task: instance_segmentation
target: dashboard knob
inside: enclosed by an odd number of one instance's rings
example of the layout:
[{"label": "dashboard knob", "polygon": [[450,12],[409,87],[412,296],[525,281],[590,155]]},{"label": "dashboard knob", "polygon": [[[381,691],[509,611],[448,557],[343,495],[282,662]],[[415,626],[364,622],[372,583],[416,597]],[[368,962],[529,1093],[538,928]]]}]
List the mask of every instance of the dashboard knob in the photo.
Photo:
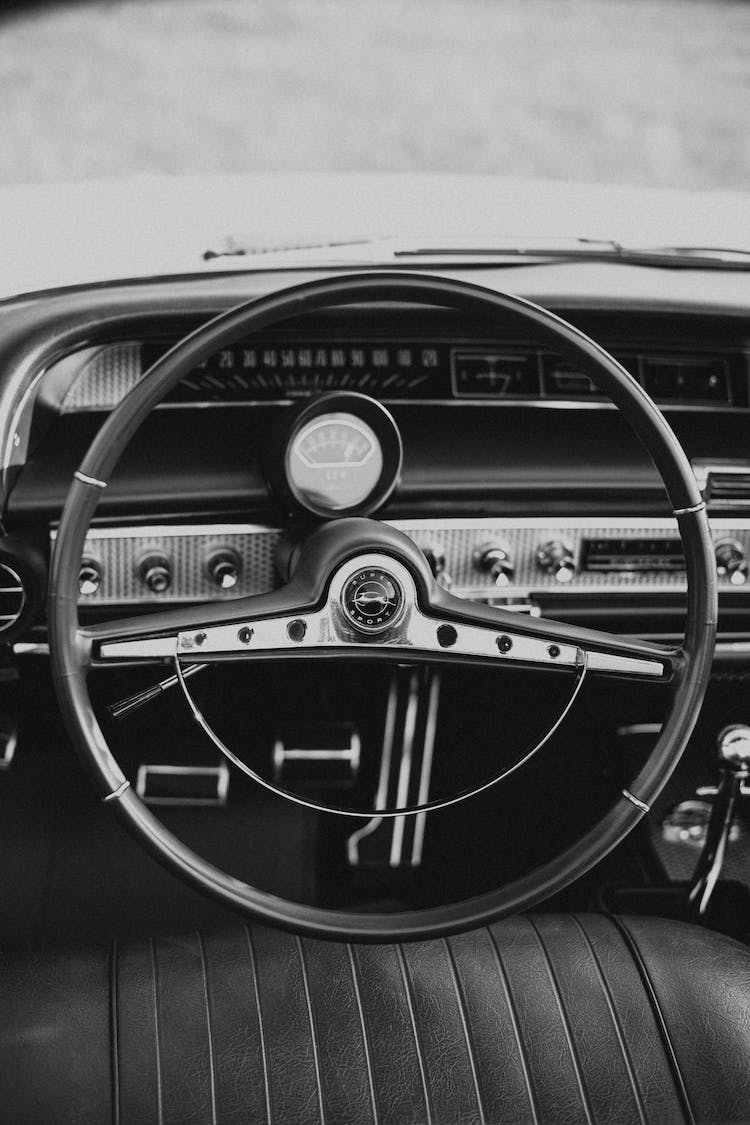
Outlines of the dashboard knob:
[{"label": "dashboard knob", "polygon": [[750,727],[740,724],[727,726],[719,735],[717,743],[717,749],[720,766],[745,776],[750,772]]},{"label": "dashboard knob", "polygon": [[172,578],[170,562],[165,555],[156,553],[146,556],[141,562],[139,568],[139,577],[152,593],[159,594],[166,592],[170,588]]},{"label": "dashboard knob", "polygon": [[514,571],[514,566],[508,548],[501,542],[489,542],[481,545],[474,551],[473,559],[474,565],[477,569],[485,573],[489,573],[497,586],[506,586],[510,584]]},{"label": "dashboard knob", "polygon": [[747,581],[748,573],[748,567],[743,546],[737,540],[728,538],[717,541],[715,545],[715,553],[717,568],[717,575],[722,576],[728,576],[731,583],[735,585],[742,585]]},{"label": "dashboard knob", "polygon": [[226,549],[218,552],[211,556],[207,565],[208,574],[212,583],[221,590],[229,590],[234,588],[240,579],[241,563],[238,555],[232,550]]},{"label": "dashboard knob", "polygon": [[421,549],[427,561],[433,575],[439,584],[449,590],[453,584],[452,580],[446,569],[446,559],[445,552],[440,544],[431,541],[422,545]]},{"label": "dashboard knob", "polygon": [[539,568],[552,576],[560,583],[568,583],[574,578],[576,570],[575,559],[573,549],[570,544],[562,540],[556,539],[541,543],[537,549],[536,556],[536,561]]},{"label": "dashboard knob", "polygon": [[82,559],[79,574],[79,590],[81,595],[86,596],[91,596],[97,593],[101,585],[102,579],[102,572],[100,563],[96,560],[91,558],[86,557]]}]

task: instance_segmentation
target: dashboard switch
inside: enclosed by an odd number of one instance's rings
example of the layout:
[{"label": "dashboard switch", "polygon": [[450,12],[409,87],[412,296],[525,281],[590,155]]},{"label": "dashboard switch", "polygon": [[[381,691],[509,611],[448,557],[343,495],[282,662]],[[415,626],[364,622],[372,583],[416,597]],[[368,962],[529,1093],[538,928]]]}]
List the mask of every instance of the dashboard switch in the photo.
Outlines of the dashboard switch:
[{"label": "dashboard switch", "polygon": [[554,539],[541,543],[537,549],[536,556],[536,561],[539,568],[552,576],[560,583],[568,583],[574,578],[576,570],[575,559],[573,549],[570,544],[562,540]]},{"label": "dashboard switch", "polygon": [[233,550],[225,549],[213,554],[208,561],[207,568],[209,578],[213,585],[222,590],[230,590],[236,586],[240,578],[241,564],[238,555]]},{"label": "dashboard switch", "polygon": [[742,585],[746,583],[748,575],[748,565],[743,547],[736,539],[726,538],[715,542],[715,553],[717,568],[717,574],[721,577],[728,577],[731,583],[735,585]]},{"label": "dashboard switch", "polygon": [[436,542],[430,541],[422,545],[421,549],[427,561],[433,575],[439,585],[446,589],[450,589],[453,584],[452,580],[446,569],[446,558],[444,549]]},{"label": "dashboard switch", "polygon": [[84,557],[81,562],[79,573],[79,588],[80,594],[87,597],[92,596],[97,593],[101,585],[102,579],[102,572],[100,563],[96,560],[88,557]]},{"label": "dashboard switch", "polygon": [[146,556],[141,562],[139,568],[139,576],[144,585],[154,594],[163,594],[170,588],[172,578],[170,562],[165,555],[154,553]]},{"label": "dashboard switch", "polygon": [[474,552],[473,559],[475,567],[482,572],[490,574],[494,581],[496,586],[501,587],[510,585],[514,571],[514,566],[508,548],[502,542],[490,542],[480,545]]}]

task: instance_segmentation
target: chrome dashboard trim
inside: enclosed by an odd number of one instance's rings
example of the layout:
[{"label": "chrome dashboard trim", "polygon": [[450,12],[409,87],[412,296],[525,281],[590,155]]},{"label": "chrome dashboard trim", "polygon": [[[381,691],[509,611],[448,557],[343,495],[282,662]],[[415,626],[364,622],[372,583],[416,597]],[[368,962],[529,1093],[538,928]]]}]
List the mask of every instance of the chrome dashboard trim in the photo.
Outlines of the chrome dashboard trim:
[{"label": "chrome dashboard trim", "polygon": [[[605,651],[584,651],[574,644],[551,643],[548,639],[517,634],[500,624],[470,624],[449,620],[455,637],[448,646],[440,641],[440,631],[445,622],[440,616],[427,616],[419,607],[415,583],[409,570],[396,560],[383,554],[372,553],[359,556],[339,567],[330,581],[325,605],[321,610],[261,619],[239,619],[230,624],[187,630],[171,636],[102,642],[98,655],[99,661],[150,658],[198,659],[202,663],[213,657],[241,659],[257,653],[316,652],[329,649],[362,657],[375,650],[487,659],[494,663],[527,664],[549,667],[580,668],[584,663],[591,671],[659,678],[666,672],[662,661],[627,656]],[[388,572],[400,585],[405,605],[391,625],[373,636],[359,630],[348,621],[343,610],[344,591],[353,576],[366,569]],[[506,648],[498,646],[500,636],[509,642]],[[294,625],[305,624],[301,634],[295,633]]]}]

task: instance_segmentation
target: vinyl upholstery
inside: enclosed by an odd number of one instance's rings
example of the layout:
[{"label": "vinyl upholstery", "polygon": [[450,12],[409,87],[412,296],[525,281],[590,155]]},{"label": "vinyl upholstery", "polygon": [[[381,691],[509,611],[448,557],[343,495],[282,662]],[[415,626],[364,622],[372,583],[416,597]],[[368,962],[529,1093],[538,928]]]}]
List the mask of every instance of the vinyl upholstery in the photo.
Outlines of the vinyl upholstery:
[{"label": "vinyl upholstery", "polygon": [[750,949],[700,928],[654,919],[611,919],[596,915],[541,915],[516,918],[455,937],[400,946],[327,943],[242,924],[222,933],[129,941],[107,950],[51,951],[0,956],[0,1119],[6,1123],[202,1125],[206,1123],[451,1123],[645,1123],[750,1121]]}]

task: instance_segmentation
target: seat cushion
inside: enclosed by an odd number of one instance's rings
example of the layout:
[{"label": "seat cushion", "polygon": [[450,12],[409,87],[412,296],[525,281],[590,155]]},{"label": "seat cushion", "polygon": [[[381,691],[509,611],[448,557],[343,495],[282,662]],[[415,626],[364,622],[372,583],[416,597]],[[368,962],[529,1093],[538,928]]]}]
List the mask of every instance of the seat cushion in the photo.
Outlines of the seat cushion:
[{"label": "seat cushion", "polygon": [[747,1122],[750,1118],[750,949],[697,927],[653,919],[541,915],[513,919],[445,940],[382,946],[326,943],[240,923],[226,932],[132,941],[106,950],[50,951],[34,955],[5,955],[0,961],[0,1114],[4,1123],[190,1123],[425,1122],[571,1122]]}]

